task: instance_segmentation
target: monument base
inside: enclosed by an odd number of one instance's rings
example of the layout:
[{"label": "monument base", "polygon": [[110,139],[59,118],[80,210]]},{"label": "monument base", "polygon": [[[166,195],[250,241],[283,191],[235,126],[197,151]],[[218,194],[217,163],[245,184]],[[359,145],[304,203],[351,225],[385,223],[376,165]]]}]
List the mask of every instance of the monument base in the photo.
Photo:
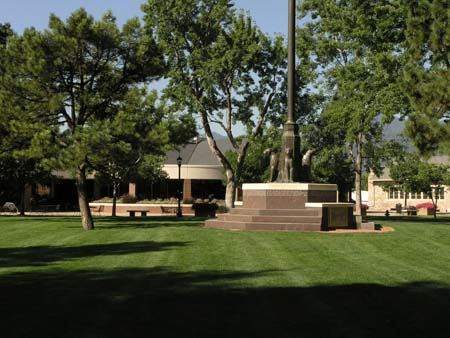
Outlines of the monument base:
[{"label": "monument base", "polygon": [[353,212],[353,203],[337,203],[337,186],[333,184],[295,183],[262,183],[260,184],[244,184],[242,188],[243,192],[243,203],[242,207],[232,209],[228,214],[219,214],[217,219],[206,220],[205,227],[233,230],[283,230],[306,231],[323,231],[335,229],[354,229]]}]

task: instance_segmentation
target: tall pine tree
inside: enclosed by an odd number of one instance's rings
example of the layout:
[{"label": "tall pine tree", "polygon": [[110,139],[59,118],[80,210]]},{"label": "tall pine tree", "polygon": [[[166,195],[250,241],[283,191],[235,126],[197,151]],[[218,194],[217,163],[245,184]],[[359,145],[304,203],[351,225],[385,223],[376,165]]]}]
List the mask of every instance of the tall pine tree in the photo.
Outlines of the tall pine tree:
[{"label": "tall pine tree", "polygon": [[[51,132],[53,140],[60,148],[60,161],[66,169],[71,169],[75,175],[78,198],[83,228],[87,230],[93,229],[94,225],[87,198],[86,177],[89,167],[87,158],[92,150],[87,146],[86,141],[95,130],[85,127],[96,121],[101,121],[117,114],[119,104],[132,86],[157,78],[163,74],[165,68],[161,49],[152,38],[150,34],[145,34],[137,18],[129,20],[121,30],[117,27],[114,16],[110,13],[105,14],[102,19],[97,21],[84,10],[76,10],[65,22],[54,15],[50,15],[49,28],[43,32],[39,32],[34,29],[26,29],[23,36],[11,39],[7,49],[7,74],[2,80],[3,89],[9,90],[11,96],[34,105],[29,111],[31,123],[38,122],[47,126],[42,132]],[[153,29],[148,26],[147,30]]]},{"label": "tall pine tree", "polygon": [[406,36],[407,40],[406,48],[408,59],[408,63],[404,73],[405,85],[410,101],[414,108],[415,113],[410,116],[407,125],[407,133],[422,154],[433,154],[443,143],[450,147],[450,129],[449,125],[450,117],[450,3],[446,0],[412,0],[403,2],[408,11]]}]

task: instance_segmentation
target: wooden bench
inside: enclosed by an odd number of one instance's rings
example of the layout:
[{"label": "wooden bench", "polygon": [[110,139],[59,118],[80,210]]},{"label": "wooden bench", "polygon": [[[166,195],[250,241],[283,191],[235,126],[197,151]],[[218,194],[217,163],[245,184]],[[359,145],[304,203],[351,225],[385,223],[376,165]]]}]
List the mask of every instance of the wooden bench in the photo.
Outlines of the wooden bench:
[{"label": "wooden bench", "polygon": [[178,210],[178,207],[176,206],[160,206],[161,210],[161,213],[165,214],[166,213],[172,214],[176,214]]},{"label": "wooden bench", "polygon": [[90,206],[90,210],[91,212],[95,212],[98,213],[103,212],[104,208],[104,206],[102,205],[98,206]]},{"label": "wooden bench", "polygon": [[138,210],[134,209],[135,210],[127,210],[127,213],[128,211],[130,217],[134,217],[136,216],[136,212],[139,212],[143,218],[144,217],[147,216],[148,211],[149,212],[146,208],[145,210],[143,209]]}]

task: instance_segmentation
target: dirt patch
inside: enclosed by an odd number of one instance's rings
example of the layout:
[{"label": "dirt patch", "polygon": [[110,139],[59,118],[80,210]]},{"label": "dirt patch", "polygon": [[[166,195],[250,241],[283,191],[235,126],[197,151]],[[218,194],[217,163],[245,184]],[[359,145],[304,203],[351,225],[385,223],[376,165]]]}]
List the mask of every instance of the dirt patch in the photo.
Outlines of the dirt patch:
[{"label": "dirt patch", "polygon": [[384,226],[376,230],[352,229],[339,229],[328,231],[321,232],[324,233],[336,234],[349,233],[382,233],[391,232],[395,231],[395,229],[391,227]]}]

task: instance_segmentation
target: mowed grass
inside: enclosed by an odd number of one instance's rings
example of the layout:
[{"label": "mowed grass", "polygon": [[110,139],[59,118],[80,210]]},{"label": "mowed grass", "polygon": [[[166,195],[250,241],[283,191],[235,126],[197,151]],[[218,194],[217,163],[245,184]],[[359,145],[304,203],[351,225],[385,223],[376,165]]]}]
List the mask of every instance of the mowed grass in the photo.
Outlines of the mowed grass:
[{"label": "mowed grass", "polygon": [[447,321],[450,314],[450,219],[441,219],[436,222],[429,218],[386,218],[373,219],[379,224],[393,227],[395,232],[346,234],[283,232],[233,232],[201,228],[202,220],[186,218],[180,221],[172,218],[96,218],[96,231],[82,231],[79,218],[34,218],[0,217],[0,337],[304,337],[448,337],[450,333]]}]

